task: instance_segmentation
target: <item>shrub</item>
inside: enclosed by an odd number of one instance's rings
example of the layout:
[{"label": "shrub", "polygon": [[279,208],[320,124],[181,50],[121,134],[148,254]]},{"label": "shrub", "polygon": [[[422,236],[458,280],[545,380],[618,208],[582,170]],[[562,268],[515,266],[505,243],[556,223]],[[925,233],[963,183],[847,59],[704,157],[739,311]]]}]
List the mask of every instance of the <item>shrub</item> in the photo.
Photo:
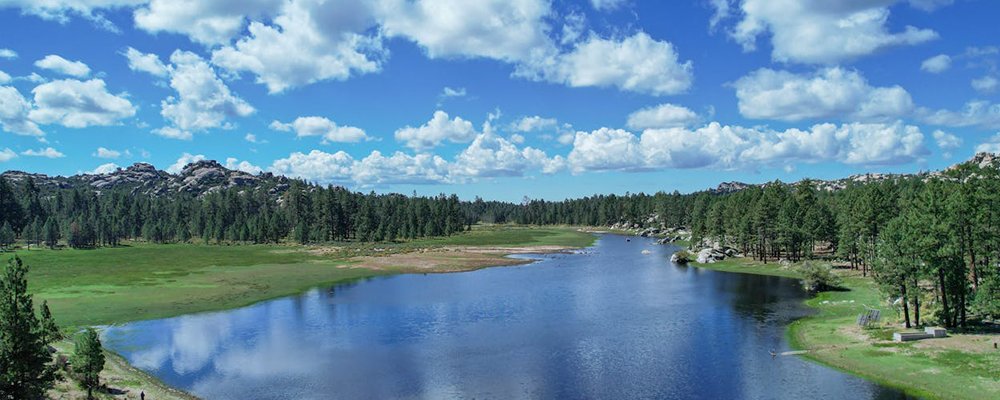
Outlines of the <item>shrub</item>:
[{"label": "shrub", "polygon": [[685,250],[680,250],[673,254],[670,261],[680,264],[685,264],[691,261],[692,254]]},{"label": "shrub", "polygon": [[806,290],[813,292],[824,291],[837,288],[841,283],[841,277],[834,273],[829,264],[807,261],[802,264],[800,271],[803,277],[803,284]]}]

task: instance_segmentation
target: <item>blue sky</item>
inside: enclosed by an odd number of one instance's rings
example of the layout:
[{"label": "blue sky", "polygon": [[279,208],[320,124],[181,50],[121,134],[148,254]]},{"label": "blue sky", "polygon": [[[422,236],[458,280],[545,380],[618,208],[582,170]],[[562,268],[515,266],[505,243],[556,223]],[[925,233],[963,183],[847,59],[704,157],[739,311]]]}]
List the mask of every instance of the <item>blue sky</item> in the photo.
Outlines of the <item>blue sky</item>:
[{"label": "blue sky", "polygon": [[145,161],[167,170],[204,157],[251,172],[268,171],[356,189],[516,200],[523,197],[557,199],[601,193],[694,191],[732,180],[751,182],[841,177],[862,172],[910,172],[942,168],[982,151],[1000,152],[1000,82],[999,3],[983,0],[855,0],[829,3],[800,0],[592,1],[494,0],[249,0],[191,1],[137,0],[0,0],[0,170],[16,169],[52,174],[99,173]]}]

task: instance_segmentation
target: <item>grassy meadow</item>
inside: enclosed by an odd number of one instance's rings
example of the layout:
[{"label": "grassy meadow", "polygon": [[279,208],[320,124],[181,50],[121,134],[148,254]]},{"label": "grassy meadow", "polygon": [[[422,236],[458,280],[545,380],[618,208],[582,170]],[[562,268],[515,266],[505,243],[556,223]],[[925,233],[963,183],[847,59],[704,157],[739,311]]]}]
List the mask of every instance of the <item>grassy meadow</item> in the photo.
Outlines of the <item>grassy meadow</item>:
[{"label": "grassy meadow", "polygon": [[[950,333],[948,338],[899,343],[891,342],[892,333],[901,330],[897,312],[886,305],[873,280],[861,277],[856,271],[840,271],[844,278],[843,287],[848,290],[823,292],[805,302],[817,311],[814,315],[792,322],[788,334],[793,347],[809,351],[803,355],[813,360],[922,397],[949,399],[977,399],[1000,398],[1000,351],[993,350],[992,343],[997,340],[998,334]],[[789,267],[774,263],[765,264],[746,259],[729,259],[713,264],[690,264],[697,267],[721,271],[781,276],[795,278],[800,277],[794,266]],[[856,317],[866,306],[881,309],[883,321],[881,326],[866,329],[856,326]]]}]

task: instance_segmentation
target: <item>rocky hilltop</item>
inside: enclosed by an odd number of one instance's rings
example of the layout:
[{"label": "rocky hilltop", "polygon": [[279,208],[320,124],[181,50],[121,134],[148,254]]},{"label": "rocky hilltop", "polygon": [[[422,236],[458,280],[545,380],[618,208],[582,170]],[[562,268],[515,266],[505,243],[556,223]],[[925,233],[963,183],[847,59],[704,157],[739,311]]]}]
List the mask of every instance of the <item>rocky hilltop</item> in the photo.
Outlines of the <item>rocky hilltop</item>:
[{"label": "rocky hilltop", "polygon": [[10,182],[17,183],[30,178],[42,190],[82,188],[90,188],[97,191],[126,190],[136,193],[155,195],[164,195],[176,193],[187,193],[197,196],[229,188],[245,188],[249,190],[263,189],[272,194],[278,194],[285,191],[292,181],[287,177],[265,173],[254,175],[241,171],[228,169],[212,159],[187,164],[177,175],[156,169],[152,164],[140,163],[108,173],[100,174],[82,174],[67,177],[28,173],[21,171],[6,171],[0,176]]},{"label": "rocky hilltop", "polygon": [[[872,173],[859,174],[836,180],[811,180],[816,189],[826,191],[834,191],[841,190],[852,184],[861,184],[886,181],[916,177],[946,177],[962,179],[967,175],[961,175],[961,170],[967,167],[1000,169],[1000,155],[989,153],[979,153],[967,161],[953,165],[942,171],[924,172],[912,174],[894,174]],[[710,192],[720,194],[732,193],[754,187],[764,187],[769,183],[759,184],[753,184],[735,181],[721,183],[714,188],[707,189]]]}]

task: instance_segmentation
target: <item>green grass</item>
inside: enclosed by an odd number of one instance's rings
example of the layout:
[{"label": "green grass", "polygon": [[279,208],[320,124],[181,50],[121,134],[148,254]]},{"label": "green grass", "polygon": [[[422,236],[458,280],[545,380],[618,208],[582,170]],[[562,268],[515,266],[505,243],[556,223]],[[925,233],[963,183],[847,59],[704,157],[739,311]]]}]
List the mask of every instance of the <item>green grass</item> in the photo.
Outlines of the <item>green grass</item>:
[{"label": "green grass", "polygon": [[[47,300],[59,324],[65,327],[112,324],[138,320],[161,318],[197,312],[234,308],[273,298],[297,294],[314,287],[394,273],[352,267],[351,256],[405,252],[417,248],[448,246],[517,246],[556,245],[576,247],[588,246],[594,241],[593,235],[578,232],[569,228],[535,228],[501,226],[480,228],[464,234],[441,239],[425,239],[400,243],[352,244],[330,244],[341,249],[330,252],[309,252],[310,247],[274,245],[221,246],[189,244],[156,245],[144,244],[88,250],[20,250],[16,252],[30,267],[29,288],[38,303]],[[10,253],[0,256],[6,259]]]},{"label": "green grass", "polygon": [[[763,263],[744,258],[730,258],[710,264],[705,264],[691,263],[690,265],[701,268],[727,272],[746,273],[750,274],[779,276],[793,278],[801,278],[801,276],[795,268],[786,267],[776,262]],[[692,254],[693,258],[697,254]]]},{"label": "green grass", "polygon": [[46,299],[61,326],[98,325],[165,317],[189,313],[238,307],[258,301],[301,292],[313,286],[352,280],[378,275],[378,271],[344,268],[345,260],[331,257],[326,258],[280,246],[141,245],[85,250],[41,250],[16,252],[31,268],[29,276],[29,290],[35,295],[36,303]]},{"label": "green grass", "polygon": [[[816,314],[793,322],[789,327],[788,334],[793,348],[809,350],[804,356],[821,363],[905,391],[909,394],[927,398],[972,399],[1000,398],[1000,351],[975,352],[917,347],[912,343],[872,342],[888,340],[898,328],[885,326],[860,332],[849,330],[854,326],[857,316],[867,306],[881,309],[883,317],[892,321],[896,318],[895,311],[886,307],[874,282],[868,278],[849,276],[844,279],[843,287],[848,290],[824,292],[806,301],[807,305],[818,310]],[[799,277],[794,268],[784,268],[776,263],[763,264],[744,259],[731,259],[712,264],[690,264],[698,267],[722,271],[793,277]],[[859,338],[857,332],[870,339]]]}]

